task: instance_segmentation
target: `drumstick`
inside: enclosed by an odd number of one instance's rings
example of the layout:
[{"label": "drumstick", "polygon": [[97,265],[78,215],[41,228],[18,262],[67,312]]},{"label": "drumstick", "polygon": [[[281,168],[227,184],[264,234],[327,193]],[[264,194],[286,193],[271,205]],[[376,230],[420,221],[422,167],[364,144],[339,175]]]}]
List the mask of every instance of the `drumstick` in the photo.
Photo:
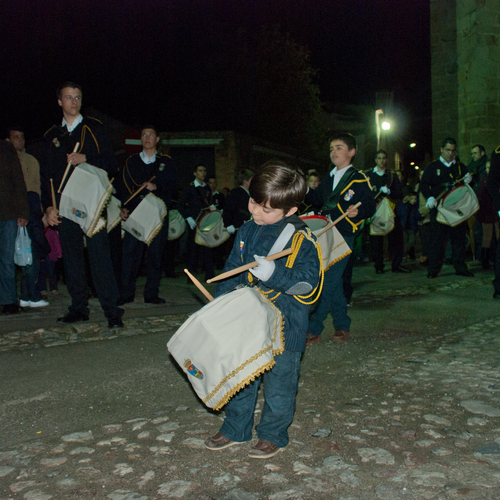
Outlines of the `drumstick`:
[{"label": "drumstick", "polygon": [[[221,274],[213,278],[206,281],[208,283],[212,283],[212,282],[221,280],[226,278],[240,273],[246,271],[259,265],[255,260],[254,262],[244,265]],[[292,248],[286,249],[271,255],[264,258],[269,261],[275,260],[288,255],[292,254]]]},{"label": "drumstick", "polygon": [[203,294],[209,301],[213,301],[215,299],[214,298],[206,289],[197,279],[197,278],[190,273],[187,269],[184,269],[184,271],[192,281]]},{"label": "drumstick", "polygon": [[[439,201],[444,195],[451,191],[451,188],[450,190],[446,190],[446,189],[440,193],[435,199],[435,201]],[[456,180],[454,183],[454,185],[458,184],[459,182],[463,181],[463,179],[468,175],[466,174],[465,176],[461,178]]]},{"label": "drumstick", "polygon": [[[146,187],[146,183],[145,185],[141,186],[135,193],[131,195],[127,201],[125,201],[124,205],[125,205],[130,201]],[[154,176],[147,182],[152,182],[155,178],[155,176]]]},{"label": "drumstick", "polygon": [[[68,162],[68,164],[64,173],[62,180],[58,189],[58,193],[60,193],[65,180],[68,173],[69,169],[71,165],[71,162]],[[76,153],[81,143],[77,142],[74,148],[73,153]]]},{"label": "drumstick", "polygon": [[51,190],[52,199],[53,207],[56,213],[57,213],[57,209],[55,195],[54,189],[53,180],[54,179],[50,178]]},{"label": "drumstick", "polygon": [[[347,212],[346,212],[335,220],[323,228],[321,232],[317,234],[317,238],[326,232],[347,216]],[[361,204],[361,202],[358,202],[357,204],[352,207],[354,208],[358,208]]]}]

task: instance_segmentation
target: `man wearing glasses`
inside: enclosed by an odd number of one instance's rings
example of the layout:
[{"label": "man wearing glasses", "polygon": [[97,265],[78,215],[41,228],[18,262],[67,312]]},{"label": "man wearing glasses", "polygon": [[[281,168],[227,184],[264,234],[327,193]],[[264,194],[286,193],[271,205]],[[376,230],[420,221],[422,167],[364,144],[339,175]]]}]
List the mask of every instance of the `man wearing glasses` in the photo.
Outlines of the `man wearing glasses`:
[{"label": "man wearing glasses", "polygon": [[465,260],[467,221],[462,222],[454,227],[443,224],[437,221],[437,207],[439,200],[437,200],[443,192],[449,192],[462,182],[468,184],[472,179],[466,168],[455,160],[457,147],[456,142],[453,138],[447,138],[442,141],[440,158],[427,166],[421,180],[420,189],[426,200],[426,205],[430,212],[431,228],[428,255],[428,278],[436,278],[440,271],[444,260],[446,245],[449,237],[451,242],[452,252],[452,260],[457,276],[474,277],[468,269]]}]

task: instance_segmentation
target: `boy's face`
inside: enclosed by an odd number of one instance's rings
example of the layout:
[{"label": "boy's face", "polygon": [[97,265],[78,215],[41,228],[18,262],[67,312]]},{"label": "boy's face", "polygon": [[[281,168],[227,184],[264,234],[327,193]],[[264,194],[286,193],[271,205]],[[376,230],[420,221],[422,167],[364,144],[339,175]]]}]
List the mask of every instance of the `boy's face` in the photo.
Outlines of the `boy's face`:
[{"label": "boy's face", "polygon": [[330,157],[333,164],[336,165],[337,169],[340,170],[347,167],[352,163],[352,159],[356,153],[356,148],[349,150],[347,144],[341,140],[337,139],[330,142]]},{"label": "boy's face", "polygon": [[293,207],[286,215],[282,209],[277,209],[269,207],[268,202],[263,205],[258,204],[251,198],[249,199],[248,210],[252,214],[254,222],[258,225],[270,225],[280,221],[285,217],[289,216],[293,214],[297,211],[297,207]]},{"label": "boy's face", "polygon": [[318,187],[319,183],[319,177],[312,175],[311,175],[308,180],[308,187],[311,189],[315,189]]},{"label": "boy's face", "polygon": [[417,201],[417,197],[415,196],[410,196],[408,201],[410,205],[415,205]]},{"label": "boy's face", "polygon": [[64,117],[76,118],[79,115],[82,103],[82,94],[81,90],[77,88],[66,87],[61,90],[61,99],[58,99],[58,103],[62,108]]},{"label": "boy's face", "polygon": [[205,179],[207,174],[207,169],[203,166],[198,166],[195,171],[194,174],[195,178],[200,184],[204,184]]},{"label": "boy's face", "polygon": [[143,149],[149,150],[151,149],[155,149],[159,139],[154,129],[146,128],[141,131],[141,142]]},{"label": "boy's face", "polygon": [[387,157],[384,153],[380,153],[378,154],[377,154],[375,159],[376,165],[378,168],[378,169],[382,170],[386,169],[387,165]]}]

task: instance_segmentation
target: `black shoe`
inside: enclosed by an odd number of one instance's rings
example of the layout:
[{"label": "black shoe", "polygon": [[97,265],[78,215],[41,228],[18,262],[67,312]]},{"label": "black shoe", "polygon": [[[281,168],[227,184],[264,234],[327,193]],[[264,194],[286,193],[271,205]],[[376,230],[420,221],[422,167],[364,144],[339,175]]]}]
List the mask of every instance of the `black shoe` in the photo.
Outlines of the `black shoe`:
[{"label": "black shoe", "polygon": [[166,303],[165,299],[161,298],[157,296],[158,297],[153,297],[148,299],[144,299],[145,304],[146,303],[157,304],[164,304]]},{"label": "black shoe", "polygon": [[57,319],[57,322],[66,323],[72,323],[88,321],[90,316],[79,313],[69,312],[66,315]]},{"label": "black shoe", "polygon": [[428,273],[427,275],[427,279],[428,278],[432,279],[437,278],[438,274],[436,273]]},{"label": "black shoe", "polygon": [[393,273],[409,273],[413,272],[409,269],[402,266],[398,266],[397,268],[393,269],[392,270]]},{"label": "black shoe", "polygon": [[119,306],[129,303],[133,303],[135,298],[129,299],[120,298],[117,304]]},{"label": "black shoe", "polygon": [[112,318],[108,319],[108,327],[111,328],[123,328],[124,326],[123,322],[122,322],[121,318],[117,317],[116,318]]},{"label": "black shoe", "polygon": [[21,312],[21,309],[18,304],[7,304],[3,306],[3,314],[8,315],[17,314]]},{"label": "black shoe", "polygon": [[382,269],[377,269],[375,270],[376,274],[384,274],[384,270]]},{"label": "black shoe", "polygon": [[467,270],[463,271],[454,273],[459,276],[470,277],[474,277],[474,274]]}]

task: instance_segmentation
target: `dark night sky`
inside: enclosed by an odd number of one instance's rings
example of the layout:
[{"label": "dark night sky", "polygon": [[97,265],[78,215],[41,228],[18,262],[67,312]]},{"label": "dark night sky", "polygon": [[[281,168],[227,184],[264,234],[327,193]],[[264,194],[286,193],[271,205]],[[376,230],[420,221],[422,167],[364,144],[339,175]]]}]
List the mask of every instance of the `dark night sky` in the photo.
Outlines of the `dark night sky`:
[{"label": "dark night sky", "polygon": [[55,88],[64,80],[77,80],[84,86],[84,103],[131,124],[155,122],[164,130],[231,129],[234,121],[223,105],[228,83],[222,78],[219,70],[230,57],[239,28],[255,33],[263,25],[279,25],[299,43],[310,48],[312,66],[320,70],[317,78],[323,102],[374,104],[374,91],[387,89],[395,91],[395,103],[404,111],[416,140],[430,141],[430,55],[429,0],[260,0],[86,0],[3,1],[0,30],[2,71],[0,93],[0,122],[4,127],[11,122],[23,124],[30,139],[40,135],[61,116],[55,97]]}]

